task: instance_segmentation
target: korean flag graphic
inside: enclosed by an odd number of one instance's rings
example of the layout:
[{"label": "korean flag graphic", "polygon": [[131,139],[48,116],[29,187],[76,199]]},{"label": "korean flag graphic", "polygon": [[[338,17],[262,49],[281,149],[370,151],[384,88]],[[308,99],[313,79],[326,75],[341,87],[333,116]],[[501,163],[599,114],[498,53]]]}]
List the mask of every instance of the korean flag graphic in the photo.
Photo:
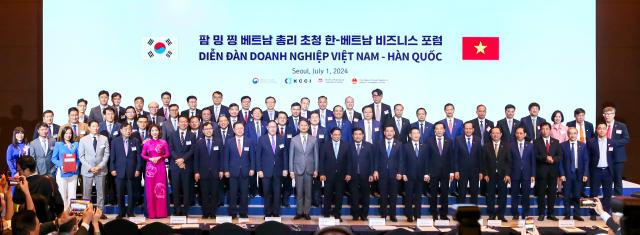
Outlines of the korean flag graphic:
[{"label": "korean flag graphic", "polygon": [[145,58],[154,60],[161,59],[170,59],[176,57],[175,50],[176,47],[173,38],[165,37],[149,37],[145,38],[144,45]]}]

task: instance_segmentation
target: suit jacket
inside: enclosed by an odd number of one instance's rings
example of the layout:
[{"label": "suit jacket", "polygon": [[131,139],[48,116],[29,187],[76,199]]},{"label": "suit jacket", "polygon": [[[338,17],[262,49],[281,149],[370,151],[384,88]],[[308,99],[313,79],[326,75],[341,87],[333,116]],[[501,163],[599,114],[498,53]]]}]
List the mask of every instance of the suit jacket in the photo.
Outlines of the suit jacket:
[{"label": "suit jacket", "polygon": [[457,137],[456,143],[454,146],[454,155],[458,164],[458,171],[470,175],[474,174],[476,175],[481,172],[482,160],[482,150],[481,141],[479,137],[473,136],[471,142],[471,149],[472,150],[468,151],[467,144],[467,140],[465,135]]},{"label": "suit jacket", "polygon": [[151,138],[149,130],[144,130],[144,136],[140,129],[136,129],[135,131],[134,129],[131,135],[131,138],[136,138],[140,143],[145,142],[143,141]]},{"label": "suit jacket", "polygon": [[[326,123],[334,119],[332,110],[326,109],[325,108],[325,113],[324,120],[322,120],[322,116],[320,114],[320,110],[318,109],[315,110],[311,112],[314,113],[318,113],[318,114],[320,118],[320,123],[318,123],[322,126],[326,126]],[[324,124],[324,125],[321,124],[325,123]]]},{"label": "suit jacket", "polygon": [[560,144],[562,149],[563,155],[563,159],[560,163],[560,176],[564,176],[568,177],[572,176],[581,181],[583,176],[589,177],[589,156],[587,147],[585,143],[578,141],[574,147],[577,151],[577,162],[578,166],[576,170],[575,167],[576,160],[574,154],[571,150],[571,146],[570,141],[566,141]]},{"label": "suit jacket", "polygon": [[522,127],[524,127],[526,134],[525,140],[530,141],[532,141],[534,137],[534,133],[535,133],[535,137],[539,138],[541,136],[540,133],[540,124],[547,121],[545,119],[539,116],[536,119],[536,127],[533,127],[532,119],[530,115],[525,117],[521,118],[520,123]]},{"label": "suit jacket", "polygon": [[167,140],[168,140],[169,136],[172,136],[177,129],[178,118],[176,118],[176,123],[175,127],[171,118],[170,118],[166,120],[165,121],[161,127],[162,129],[162,139]]},{"label": "suit jacket", "polygon": [[[318,125],[317,128],[316,133],[314,133],[317,141],[318,143],[318,145],[320,145],[325,142],[325,140],[331,139],[330,138],[330,137],[327,133],[327,132],[326,128],[320,125]],[[310,124],[309,130],[309,134],[312,134],[312,127]]]},{"label": "suit jacket", "polygon": [[[428,139],[434,136],[435,135],[434,130],[434,126],[432,123],[425,121],[423,124],[423,132],[421,133],[420,142],[421,143],[425,143],[427,139]],[[419,131],[420,129],[420,123],[417,121],[411,124],[411,128],[417,128]]]},{"label": "suit jacket", "polygon": [[[94,150],[93,143],[93,138],[90,134],[80,139],[78,153],[82,164],[81,169],[81,175],[88,177],[99,176],[103,176],[107,174],[107,164],[109,160],[110,154],[110,147],[109,141],[107,137],[102,135],[96,135],[97,144]],[[95,167],[101,168],[96,174],[90,172],[90,168]]]},{"label": "suit jacket", "polygon": [[[480,129],[480,122],[478,118],[474,118],[476,119],[471,120],[474,130],[473,135],[477,137],[479,139],[477,140],[482,140],[482,136],[484,133],[484,143],[491,142],[490,131],[494,126],[494,123],[486,118],[483,120],[484,128]],[[463,124],[463,128],[464,130],[464,126]]]},{"label": "suit jacket", "polygon": [[512,126],[510,131],[507,120],[505,118],[500,120],[497,123],[497,128],[498,126],[501,130],[503,134],[502,133],[501,141],[507,143],[516,141],[515,134],[516,128],[520,126],[521,125],[520,121],[516,120],[517,119],[512,119]]},{"label": "suit jacket", "polygon": [[410,121],[406,118],[402,117],[401,119],[400,128],[399,130],[398,128],[395,115],[391,118],[387,119],[387,123],[381,126],[383,126],[382,132],[383,131],[384,133],[384,127],[387,125],[392,125],[394,129],[395,133],[394,138],[402,143],[406,143],[408,140],[408,131],[411,125]]},{"label": "suit jacket", "polygon": [[123,179],[132,180],[135,176],[135,171],[142,171],[143,162],[141,156],[142,146],[140,141],[136,138],[130,137],[127,144],[127,153],[125,153],[124,138],[121,136],[114,139],[111,144],[110,154],[109,158],[110,164],[110,171],[117,171],[116,179]]},{"label": "suit jacket", "polygon": [[36,174],[42,175],[55,176],[56,170],[55,166],[52,162],[52,155],[54,148],[55,142],[55,138],[47,138],[47,144],[48,146],[46,152],[42,147],[40,139],[36,138],[29,143],[29,155],[35,159],[36,163]]},{"label": "suit jacket", "polygon": [[[341,127],[340,125],[341,133],[341,140],[349,142],[352,140],[352,124],[348,121],[349,120],[344,118],[342,119],[341,120]],[[327,124],[326,129],[327,141],[329,141],[332,129],[338,126],[337,121],[334,117],[334,120],[328,121]]]},{"label": "suit jacket", "polygon": [[204,136],[202,129],[202,125],[199,129],[194,131],[193,129],[189,128],[188,128],[191,133],[193,134],[194,138],[196,141],[205,137]]},{"label": "suit jacket", "polygon": [[363,119],[361,113],[354,110],[353,111],[353,117],[350,117],[347,110],[345,110],[344,113],[344,119],[348,120],[352,120],[350,121],[349,121],[352,125],[357,122],[358,122]]},{"label": "suit jacket", "polygon": [[267,129],[265,123],[265,122],[260,121],[260,133],[258,136],[256,129],[256,125],[254,121],[252,121],[246,125],[245,130],[245,135],[249,137],[254,143],[257,143],[259,138],[267,133]]},{"label": "suit jacket", "polygon": [[[598,139],[597,137],[589,141],[587,145],[588,150],[590,159],[589,160],[590,169],[588,170],[591,172],[595,172],[598,167],[599,160],[602,156],[600,154],[600,149]],[[606,156],[608,169],[610,174],[613,175],[613,165],[615,161],[614,154],[615,148],[611,140],[607,138],[607,147]]]},{"label": "suit jacket", "polygon": [[230,138],[226,141],[224,149],[223,159],[223,163],[225,171],[230,173],[231,177],[247,177],[250,170],[255,170],[255,146],[251,139],[243,135],[241,150],[241,155],[238,151],[238,147],[236,142],[235,137]]},{"label": "suit jacket", "polygon": [[139,128],[137,124],[137,119],[129,120],[126,119],[121,121],[122,124],[127,123],[129,123],[131,126],[133,131],[134,130]]},{"label": "suit jacket", "polygon": [[285,146],[285,139],[277,135],[274,136],[275,140],[275,154],[271,145],[271,136],[267,134],[260,137],[256,146],[256,167],[257,171],[263,171],[264,177],[281,177],[283,170],[288,170],[288,157],[287,152]]},{"label": "suit jacket", "polygon": [[216,117],[215,112],[215,105],[213,105],[209,106],[209,110],[210,108],[212,114],[211,117],[213,122],[218,122],[218,118],[223,115],[229,118],[228,107],[224,105],[220,105],[218,117]]},{"label": "suit jacket", "polygon": [[[234,133],[232,129],[233,128],[227,127],[226,132],[224,137],[222,135],[222,131],[224,131],[220,128],[214,130],[214,136],[222,146],[226,146],[225,145],[228,139],[234,137]],[[224,139],[224,142],[223,140]]]},{"label": "suit jacket", "polygon": [[206,138],[202,138],[197,141],[194,152],[194,173],[200,174],[200,179],[211,179],[219,177],[219,172],[223,172],[223,147],[222,143],[219,139],[213,138],[211,142],[211,149],[207,149],[207,143]]},{"label": "suit jacket", "polygon": [[417,157],[415,151],[415,146],[413,145],[413,141],[410,140],[402,145],[403,147],[401,152],[403,161],[401,163],[401,170],[402,174],[407,176],[411,180],[422,180],[423,176],[427,174],[427,168],[426,170],[428,159],[428,150],[427,145],[423,143],[419,143],[418,148],[419,148]]},{"label": "suit jacket", "polygon": [[110,142],[113,138],[120,136],[120,132],[121,124],[117,122],[113,122],[112,124],[113,124],[111,132],[109,132],[107,126],[106,121],[105,123],[104,121],[99,123],[99,134],[107,137]]},{"label": "suit jacket", "polygon": [[296,175],[311,174],[319,169],[319,149],[317,139],[309,134],[307,134],[306,145],[303,149],[302,139],[302,135],[299,134],[292,138],[289,148],[289,170],[294,172]]},{"label": "suit jacket", "polygon": [[[54,179],[48,176],[38,175],[33,175],[26,178],[28,183],[29,189],[31,195],[40,195],[44,196],[44,205],[55,205],[55,210],[50,210],[38,211],[36,212],[38,219],[42,222],[47,222],[53,220],[54,216],[59,215],[64,209],[64,204],[58,190],[58,186]],[[17,189],[14,193],[13,202],[17,204],[25,204],[25,196],[22,190]]]},{"label": "suit jacket", "polygon": [[[191,173],[193,169],[193,153],[195,148],[196,140],[195,135],[191,131],[185,130],[185,134],[184,141],[181,143],[180,130],[175,132],[169,137],[168,141],[169,147],[171,154],[169,165],[172,172],[184,172]],[[185,167],[187,169],[180,169],[174,161],[181,158],[184,159]]]},{"label": "suit jacket", "polygon": [[164,121],[166,121],[166,118],[158,112],[156,116],[155,117],[155,123],[153,122],[151,114],[147,115],[148,119],[148,122],[151,124],[155,124],[161,126],[163,125]]},{"label": "suit jacket", "polygon": [[309,119],[312,112],[308,110],[301,110],[300,118],[301,117],[302,117],[306,119]]},{"label": "suit jacket", "polygon": [[536,159],[534,155],[534,148],[533,144],[527,141],[523,141],[523,153],[524,154],[520,155],[518,143],[517,141],[509,142],[512,158],[512,165],[511,176],[512,180],[530,180],[530,178],[536,176]]},{"label": "suit jacket", "polygon": [[264,110],[263,113],[262,117],[262,121],[265,123],[269,123],[267,122],[277,119],[278,111],[274,110],[273,111],[273,119],[270,118],[269,114],[269,110]]},{"label": "suit jacket", "polygon": [[[287,128],[292,130],[292,132],[291,132],[293,135],[294,136],[299,134],[299,130],[294,121],[294,120],[293,116],[289,116],[291,117],[288,117],[287,126]],[[298,123],[299,121],[300,120],[306,120],[306,119],[302,117],[298,117]]]},{"label": "suit jacket", "polygon": [[[53,123],[52,125],[53,127],[53,131],[51,131],[51,127],[49,128],[49,132],[48,137],[56,139],[58,136],[60,130],[60,126],[57,124]],[[35,139],[39,137],[37,126],[34,130],[33,138],[31,139]]]},{"label": "suit jacket", "polygon": [[351,176],[356,176],[358,173],[362,176],[372,176],[373,172],[376,168],[375,163],[375,149],[374,145],[362,140],[359,154],[356,148],[356,143],[350,143],[349,157],[348,166],[348,174]]},{"label": "suit jacket", "polygon": [[611,141],[614,148],[613,152],[614,162],[617,163],[626,161],[627,157],[625,147],[629,142],[629,133],[627,127],[623,122],[615,121],[612,131],[611,136]]},{"label": "suit jacket", "polygon": [[333,142],[330,138],[322,144],[319,152],[320,156],[319,167],[319,175],[323,175],[329,178],[337,177],[341,180],[347,174],[348,170],[347,166],[349,158],[349,142],[341,140],[339,143],[337,157],[333,147]]},{"label": "suit jacket", "polygon": [[440,120],[444,125],[445,131],[444,136],[449,139],[453,141],[455,145],[455,138],[458,136],[463,135],[463,124],[462,120],[455,118],[454,117],[452,132],[449,131],[449,125],[448,120],[447,118]]},{"label": "suit jacket", "polygon": [[[104,118],[102,111],[102,109],[100,105],[90,108],[89,119],[87,122],[94,120],[99,122],[103,122],[105,121]],[[114,121],[118,121],[119,119],[120,118],[116,116]],[[105,107],[109,107],[108,105]]]},{"label": "suit jacket", "polygon": [[[378,140],[382,138],[382,128],[380,122],[379,122],[375,120],[371,120],[372,130],[371,128],[372,138],[372,142],[374,143]],[[362,120],[356,123],[355,123],[354,127],[358,127],[358,128],[362,129],[364,136],[364,140],[367,140],[368,137],[366,131],[365,124],[366,120]]]},{"label": "suit jacket", "polygon": [[[584,126],[585,138],[586,142],[587,142],[596,136],[594,131],[594,127],[592,123],[585,121],[584,122]],[[567,122],[566,126],[569,127],[576,127],[577,125],[577,124],[576,120],[572,120],[574,121]],[[578,134],[580,130],[578,128]]]},{"label": "suit jacket", "polygon": [[381,113],[380,111],[381,117],[377,117],[376,115],[374,103],[372,103],[362,108],[370,107],[372,109],[373,115],[373,119],[376,120],[380,119],[379,120],[380,123],[386,123],[387,121],[387,119],[392,118],[393,113],[391,112],[393,111],[389,105],[384,103],[381,103]]},{"label": "suit jacket", "polygon": [[[549,175],[555,177],[559,176],[559,164],[563,157],[561,148],[558,140],[550,137],[550,147],[548,153],[546,150],[545,142],[542,137],[540,137],[534,141],[534,154],[537,160],[536,171],[537,171],[537,175],[541,175],[545,176]],[[553,160],[552,164],[547,163],[546,160],[547,155],[552,156]]]},{"label": "suit jacket", "polygon": [[511,176],[512,158],[511,151],[508,143],[500,142],[498,152],[496,156],[494,144],[493,142],[489,142],[483,146],[482,157],[483,155],[483,163],[484,169],[482,171],[483,175],[495,176],[495,174],[503,176]]},{"label": "suit jacket", "polygon": [[373,155],[375,159],[375,164],[376,168],[374,170],[378,172],[381,177],[388,177],[395,178],[396,174],[402,174],[401,166],[403,161],[403,155],[401,154],[402,148],[402,142],[396,139],[391,140],[391,147],[387,155],[387,142],[386,138],[380,140],[376,142],[375,149],[376,152]]},{"label": "suit jacket", "polygon": [[[89,128],[87,124],[85,123],[78,122],[76,125],[76,133],[75,133],[78,138],[81,138],[86,135],[89,134]],[[73,124],[71,124],[67,123],[67,124],[62,125],[57,133],[58,136],[61,136],[63,134],[62,131],[65,127],[71,127],[73,131]]]},{"label": "suit jacket", "polygon": [[[180,116],[185,116],[191,118],[190,113],[190,111],[192,110],[189,109],[181,111]],[[201,117],[202,110],[200,109],[196,109],[195,112],[196,112],[196,116]]]},{"label": "suit jacket", "polygon": [[438,176],[458,171],[457,166],[456,159],[454,154],[453,141],[443,136],[442,153],[440,154],[437,142],[437,137],[428,138],[425,144],[427,147],[427,166],[423,169],[426,169],[427,175],[430,175],[431,177]]}]

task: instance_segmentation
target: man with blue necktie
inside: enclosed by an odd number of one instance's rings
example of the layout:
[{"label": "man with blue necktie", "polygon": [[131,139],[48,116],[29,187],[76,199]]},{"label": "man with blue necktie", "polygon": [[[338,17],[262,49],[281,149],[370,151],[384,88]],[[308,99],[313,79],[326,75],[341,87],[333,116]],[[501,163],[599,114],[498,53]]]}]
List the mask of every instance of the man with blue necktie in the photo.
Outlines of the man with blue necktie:
[{"label": "man with blue necktie", "polygon": [[415,128],[419,130],[420,136],[420,140],[419,138],[420,143],[425,143],[427,139],[433,136],[434,135],[433,124],[427,121],[426,120],[427,116],[427,112],[425,108],[420,107],[416,111],[416,116],[418,120],[415,122],[411,124],[411,128]]},{"label": "man with blue necktie", "polygon": [[322,211],[322,216],[327,217],[331,216],[342,221],[341,214],[343,195],[346,189],[346,184],[345,177],[348,170],[347,166],[349,145],[347,141],[342,140],[342,132],[337,126],[330,130],[331,141],[325,141],[320,147],[319,173],[321,182],[324,182],[324,199]]},{"label": "man with blue necktie", "polygon": [[321,96],[319,97],[318,98],[318,107],[320,107],[312,112],[313,113],[318,113],[319,115],[320,124],[322,127],[326,127],[326,123],[333,120],[333,112],[327,109],[328,102],[326,96]]},{"label": "man with blue necktie", "polygon": [[474,124],[469,121],[464,124],[464,135],[457,137],[454,153],[458,163],[459,164],[458,171],[454,173],[454,177],[458,180],[459,185],[458,192],[457,203],[466,203],[466,196],[468,191],[470,195],[470,203],[478,205],[478,191],[479,177],[481,165],[481,141],[478,137],[473,135],[474,131]]},{"label": "man with blue necktie", "polygon": [[[511,209],[513,217],[513,220],[518,220],[520,217],[525,218],[529,215],[530,203],[530,198],[531,184],[535,183],[536,165],[536,160],[533,149],[533,144],[525,140],[526,133],[523,127],[517,127],[514,132],[515,134],[515,138],[513,142],[509,142],[512,156],[511,183]],[[518,208],[519,203],[522,207],[522,213],[519,213]]]},{"label": "man with blue necktie", "polygon": [[569,141],[561,143],[564,158],[563,159],[560,164],[560,173],[561,181],[563,181],[564,201],[564,211],[565,219],[570,219],[571,211],[571,206],[573,206],[573,216],[575,220],[583,221],[583,219],[580,215],[580,209],[579,200],[584,193],[585,185],[587,183],[589,175],[589,164],[588,151],[585,143],[578,141],[578,131],[575,127],[571,127],[567,130]]},{"label": "man with blue necktie", "polygon": [[[344,110],[342,106],[338,105],[336,105],[333,109],[333,113],[334,117],[333,120],[327,122],[326,130],[331,130],[336,127],[341,130],[341,133],[351,133],[352,125],[345,117],[344,119]],[[351,141],[351,135],[347,134],[343,135],[341,135],[341,140],[349,142]]]},{"label": "man with blue necktie", "polygon": [[404,206],[404,213],[407,218],[407,222],[412,222],[421,217],[421,212],[422,202],[421,197],[423,192],[424,182],[428,181],[427,177],[424,177],[427,165],[427,146],[420,142],[421,136],[419,129],[415,127],[411,127],[409,130],[409,141],[403,144],[401,153],[402,157],[400,168],[405,187]]},{"label": "man with blue necktie", "polygon": [[400,167],[402,160],[401,150],[402,142],[396,139],[395,138],[395,128],[391,123],[384,127],[384,138],[376,142],[376,151],[374,155],[376,163],[373,175],[374,181],[378,181],[378,185],[380,193],[380,214],[381,218],[386,218],[388,216],[392,222],[397,222],[396,213],[396,205],[402,172]]}]

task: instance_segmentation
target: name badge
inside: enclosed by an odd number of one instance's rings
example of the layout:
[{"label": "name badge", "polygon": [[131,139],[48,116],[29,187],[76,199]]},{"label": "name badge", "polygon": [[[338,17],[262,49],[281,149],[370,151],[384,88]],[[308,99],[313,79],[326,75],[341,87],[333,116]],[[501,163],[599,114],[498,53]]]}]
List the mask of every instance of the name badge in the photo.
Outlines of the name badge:
[{"label": "name badge", "polygon": [[379,130],[379,128],[374,128],[374,131],[378,132]]},{"label": "name badge", "polygon": [[492,127],[487,127],[486,130],[488,132],[490,132],[491,128]]},{"label": "name badge", "polygon": [[449,226],[450,224],[449,220],[435,220],[435,226]]},{"label": "name badge", "polygon": [[83,130],[81,131],[80,132],[81,135],[85,135],[86,133],[87,132]]},{"label": "name badge", "polygon": [[244,147],[244,151],[249,151],[249,147]]},{"label": "name badge", "polygon": [[170,224],[186,224],[187,222],[187,217],[185,216],[170,216]]},{"label": "name badge", "polygon": [[331,116],[327,118],[329,120],[327,121],[332,121],[333,120],[333,116],[332,118]]},{"label": "name badge", "polygon": [[360,120],[358,118],[354,118],[353,121],[354,122],[358,122]]},{"label": "name badge", "polygon": [[537,129],[540,130],[540,126],[537,126]]},{"label": "name badge", "polygon": [[384,113],[385,115],[389,114],[389,110],[385,110]]},{"label": "name badge", "polygon": [[58,136],[58,134],[53,134],[52,136],[53,138],[57,138]]},{"label": "name badge", "polygon": [[214,151],[218,151],[219,149],[219,147],[218,146],[214,146],[213,149]]},{"label": "name badge", "polygon": [[125,115],[121,115],[120,118],[121,119],[125,119],[126,116]]},{"label": "name badge", "polygon": [[281,147],[281,149],[285,147],[284,144],[280,144],[279,147],[280,149]]},{"label": "name badge", "polygon": [[164,122],[160,122],[159,125],[162,126],[163,126]]},{"label": "name badge", "polygon": [[292,134],[287,134],[287,138],[289,139],[292,138]]},{"label": "name badge", "polygon": [[488,220],[487,222],[487,226],[494,227],[498,227],[502,226],[502,221],[500,220]]},{"label": "name badge", "polygon": [[613,151],[613,147],[608,147],[608,151]]},{"label": "name badge", "polygon": [[420,227],[432,227],[434,226],[433,221],[434,220],[428,219],[417,219],[417,226]]},{"label": "name badge", "polygon": [[616,130],[616,134],[622,134],[622,130]]},{"label": "name badge", "polygon": [[133,132],[137,132],[139,130],[135,129],[133,130],[131,131]]},{"label": "name badge", "polygon": [[191,141],[186,141],[185,144],[187,145],[191,145]]},{"label": "name badge", "polygon": [[113,135],[116,136],[114,135],[118,135],[118,131],[113,131]]},{"label": "name badge", "polygon": [[324,134],[320,134],[319,137],[320,139],[324,139]]},{"label": "name badge", "polygon": [[369,218],[369,226],[384,226],[386,225],[386,221],[385,218]]},{"label": "name badge", "polygon": [[136,151],[137,149],[137,147],[133,146],[135,147],[131,147],[132,152],[133,151]]},{"label": "name badge", "polygon": [[217,224],[228,223],[232,223],[232,217],[230,216],[217,216],[216,218],[216,222]]},{"label": "name badge", "polygon": [[573,220],[559,220],[558,223],[558,227],[563,228],[571,228],[575,227],[575,221]]}]

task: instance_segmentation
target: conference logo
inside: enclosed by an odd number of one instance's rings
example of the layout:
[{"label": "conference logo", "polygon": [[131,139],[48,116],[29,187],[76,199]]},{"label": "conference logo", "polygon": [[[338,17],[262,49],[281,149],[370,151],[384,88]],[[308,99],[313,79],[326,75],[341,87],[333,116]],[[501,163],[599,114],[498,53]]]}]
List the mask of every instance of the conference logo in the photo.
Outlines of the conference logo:
[{"label": "conference logo", "polygon": [[173,40],[168,37],[150,37],[145,39],[145,57],[148,59],[169,59],[175,56],[174,49],[175,45]]},{"label": "conference logo", "polygon": [[287,84],[292,85],[303,84],[307,84],[312,83],[313,80],[311,79],[306,79],[296,78],[288,77],[284,79],[284,83]]},{"label": "conference logo", "polygon": [[355,77],[354,76],[351,80],[351,83],[355,85],[356,84],[358,83],[358,79]]},{"label": "conference logo", "polygon": [[258,77],[254,77],[252,80],[253,85],[254,84],[258,84],[260,80]]}]

